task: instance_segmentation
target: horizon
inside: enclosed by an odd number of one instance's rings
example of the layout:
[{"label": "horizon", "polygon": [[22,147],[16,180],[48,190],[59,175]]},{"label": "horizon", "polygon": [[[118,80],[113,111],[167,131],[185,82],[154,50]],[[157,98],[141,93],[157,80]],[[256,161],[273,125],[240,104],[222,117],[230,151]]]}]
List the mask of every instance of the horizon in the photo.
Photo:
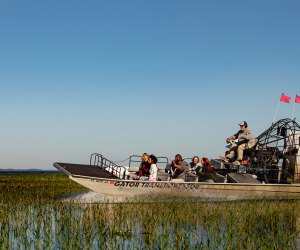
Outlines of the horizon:
[{"label": "horizon", "polygon": [[[0,0],[0,25],[2,33],[0,41],[0,87],[1,131],[0,168],[21,168],[26,167],[52,170],[54,161],[88,164],[91,153],[100,153],[109,160],[118,162],[134,154],[151,153],[172,159],[177,152],[186,157],[194,156],[215,158],[225,152],[225,138],[237,132],[239,122],[246,120],[256,137],[271,125],[282,93],[291,97],[291,104],[281,103],[275,120],[292,117],[294,97],[300,94],[300,35],[298,31],[300,23],[300,2],[271,0],[261,1],[195,1],[162,1],[140,2],[135,0],[107,2],[103,1],[71,2],[63,0],[58,2],[20,1]],[[295,105],[295,116],[300,120],[300,105]]]},{"label": "horizon", "polygon": [[59,172],[63,173],[60,170],[56,169],[43,169],[33,168],[35,169],[29,168],[18,169],[16,168],[0,168],[0,173],[15,172]]}]

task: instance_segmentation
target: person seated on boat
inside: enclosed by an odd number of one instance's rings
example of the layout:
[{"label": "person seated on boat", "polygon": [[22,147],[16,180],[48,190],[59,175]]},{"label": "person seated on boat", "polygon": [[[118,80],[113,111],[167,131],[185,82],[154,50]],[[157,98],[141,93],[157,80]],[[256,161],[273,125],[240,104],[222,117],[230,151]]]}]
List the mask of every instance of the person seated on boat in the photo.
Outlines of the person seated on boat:
[{"label": "person seated on boat", "polygon": [[145,153],[141,156],[141,160],[140,169],[137,173],[136,177],[134,177],[134,180],[137,180],[142,179],[146,177],[146,180],[147,178],[148,180],[150,172],[149,174],[151,163],[149,161],[149,154]]},{"label": "person seated on boat", "polygon": [[240,128],[240,129],[237,133],[232,136],[228,137],[226,140],[227,143],[231,143],[232,145],[231,147],[225,156],[226,157],[221,159],[232,162],[236,165],[240,165],[240,163],[243,159],[243,154],[245,149],[253,148],[252,147],[256,145],[256,140],[253,135],[252,131],[248,128],[248,125],[246,121],[244,121],[239,124]]},{"label": "person seated on boat", "polygon": [[179,154],[178,153],[175,157],[175,158],[170,165],[170,169],[171,181],[174,182],[183,182],[186,180],[186,176],[192,175],[190,172],[190,168],[188,163],[187,162],[183,160],[182,156]]},{"label": "person seated on boat", "polygon": [[155,155],[151,154],[149,157],[149,161],[151,165],[150,167],[149,176],[149,181],[157,181],[158,169],[157,164],[156,166],[158,159],[157,161],[157,157]]},{"label": "person seated on boat", "polygon": [[220,156],[222,160],[226,161],[227,162],[231,162],[235,161],[236,155],[237,144],[239,135],[243,133],[244,132],[240,129],[237,133],[233,135],[226,138],[226,144],[227,142],[226,148],[229,149],[225,152],[225,156]]},{"label": "person seated on boat", "polygon": [[213,175],[214,169],[210,161],[207,157],[203,157],[201,160],[201,166],[197,170],[198,180],[199,182],[208,181],[213,179]]},{"label": "person seated on boat", "polygon": [[200,160],[198,156],[194,156],[192,159],[192,160],[189,165],[190,165],[190,171],[193,171],[191,172],[196,173],[196,169],[201,165],[200,162]]}]

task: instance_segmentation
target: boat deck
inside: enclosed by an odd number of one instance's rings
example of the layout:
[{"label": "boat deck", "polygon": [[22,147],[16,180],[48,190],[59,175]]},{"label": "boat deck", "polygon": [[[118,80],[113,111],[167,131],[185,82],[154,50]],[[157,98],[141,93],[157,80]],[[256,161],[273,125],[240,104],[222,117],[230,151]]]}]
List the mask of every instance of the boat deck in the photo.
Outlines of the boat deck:
[{"label": "boat deck", "polygon": [[69,175],[78,175],[90,177],[106,178],[111,179],[119,179],[111,173],[103,169],[98,166],[90,165],[79,164],[65,163],[61,163],[57,162],[56,165],[59,169]]},{"label": "boat deck", "polygon": [[228,183],[248,183],[259,184],[263,184],[260,182],[255,178],[252,175],[248,174],[229,173],[228,176]]}]

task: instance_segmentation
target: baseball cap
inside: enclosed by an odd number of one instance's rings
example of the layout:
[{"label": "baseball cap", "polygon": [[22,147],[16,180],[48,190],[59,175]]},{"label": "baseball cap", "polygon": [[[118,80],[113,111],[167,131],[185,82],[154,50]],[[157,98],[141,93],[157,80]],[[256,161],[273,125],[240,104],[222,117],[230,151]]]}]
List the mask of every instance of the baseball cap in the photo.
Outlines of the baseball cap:
[{"label": "baseball cap", "polygon": [[247,123],[244,121],[243,121],[238,125],[243,126],[245,126]]}]

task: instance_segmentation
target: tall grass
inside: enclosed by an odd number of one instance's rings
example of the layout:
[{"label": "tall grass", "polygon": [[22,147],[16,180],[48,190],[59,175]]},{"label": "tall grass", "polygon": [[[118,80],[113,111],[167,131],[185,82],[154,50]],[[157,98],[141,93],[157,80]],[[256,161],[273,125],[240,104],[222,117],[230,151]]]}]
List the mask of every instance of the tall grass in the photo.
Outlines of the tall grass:
[{"label": "tall grass", "polygon": [[42,175],[0,175],[0,249],[147,249],[294,249],[299,230],[298,226],[300,202],[291,200],[255,201],[225,201],[215,202],[190,200],[165,202],[158,200],[136,202],[112,203],[80,203],[63,199],[66,195],[87,191],[61,174],[46,174]]}]

